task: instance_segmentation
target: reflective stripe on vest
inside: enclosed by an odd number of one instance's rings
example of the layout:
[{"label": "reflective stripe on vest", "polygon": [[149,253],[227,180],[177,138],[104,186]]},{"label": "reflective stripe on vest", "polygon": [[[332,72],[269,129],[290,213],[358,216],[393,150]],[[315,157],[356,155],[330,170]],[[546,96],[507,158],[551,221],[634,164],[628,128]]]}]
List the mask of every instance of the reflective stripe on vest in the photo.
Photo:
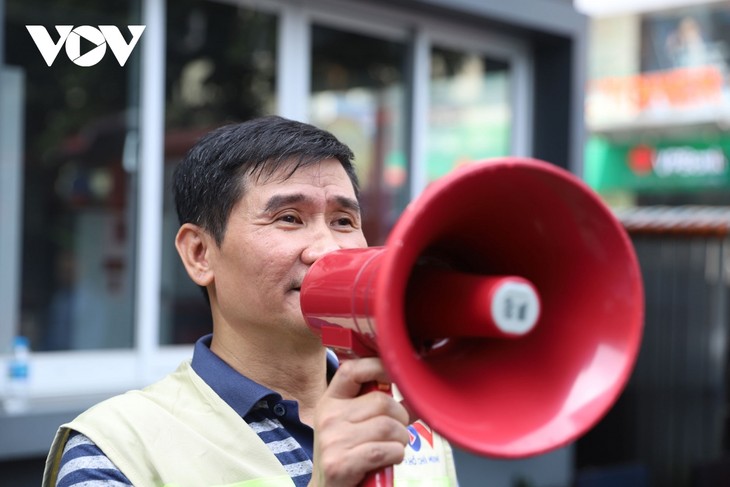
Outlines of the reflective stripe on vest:
[{"label": "reflective stripe on vest", "polygon": [[455,487],[447,476],[441,476],[443,477],[414,479],[400,479],[396,478],[394,481],[394,487]]},{"label": "reflective stripe on vest", "polygon": [[[277,477],[254,479],[229,484],[214,486],[208,486],[211,487],[293,487],[293,482],[289,476],[279,476]],[[172,483],[170,484],[166,484],[162,487],[179,487],[179,484]]]}]

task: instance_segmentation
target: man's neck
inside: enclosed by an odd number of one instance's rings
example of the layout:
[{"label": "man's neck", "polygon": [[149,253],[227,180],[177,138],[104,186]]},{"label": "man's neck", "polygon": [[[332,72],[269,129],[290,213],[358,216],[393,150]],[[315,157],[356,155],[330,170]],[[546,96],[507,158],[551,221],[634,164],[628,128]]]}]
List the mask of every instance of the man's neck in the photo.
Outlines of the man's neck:
[{"label": "man's neck", "polygon": [[308,340],[278,340],[275,344],[270,340],[263,340],[259,337],[250,337],[240,333],[236,333],[229,329],[215,329],[210,349],[235,370],[250,379],[282,395],[284,399],[296,400],[299,406],[300,418],[303,423],[311,425],[311,420],[315,406],[327,387],[326,374],[326,351],[316,339]]}]

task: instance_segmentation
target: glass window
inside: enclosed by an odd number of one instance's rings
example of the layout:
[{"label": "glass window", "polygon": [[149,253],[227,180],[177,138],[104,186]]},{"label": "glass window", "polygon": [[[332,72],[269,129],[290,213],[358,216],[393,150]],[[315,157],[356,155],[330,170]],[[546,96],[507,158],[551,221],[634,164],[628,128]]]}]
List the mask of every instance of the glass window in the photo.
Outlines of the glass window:
[{"label": "glass window", "polygon": [[436,47],[431,50],[431,71],[428,130],[427,137],[427,181],[435,180],[461,165],[486,158],[508,155],[511,151],[511,134],[512,116],[510,102],[510,69],[508,63],[480,55]]},{"label": "glass window", "polygon": [[188,0],[174,3],[167,10],[167,28],[165,168],[165,193],[163,231],[160,340],[162,344],[180,344],[191,343],[212,329],[210,311],[202,292],[188,277],[174,246],[174,239],[179,226],[170,187],[174,167],[198,138],[211,129],[230,122],[237,122],[275,112],[275,82],[277,18],[272,14],[226,4]]},{"label": "glass window", "polygon": [[641,72],[706,66],[714,66],[724,72],[730,61],[730,54],[727,47],[730,42],[730,7],[725,2],[714,4],[690,6],[677,9],[649,12],[641,16],[640,21],[641,29],[640,56]]},{"label": "glass window", "polygon": [[363,207],[364,231],[370,245],[383,244],[390,229],[409,199],[408,184],[409,174],[406,152],[404,81],[406,59],[406,45],[399,43],[321,26],[312,26],[312,91],[309,109],[312,123],[332,132],[353,150],[362,190],[361,203]]},{"label": "glass window", "polygon": [[[122,67],[96,25],[115,26],[128,44],[134,37],[126,26],[140,23],[138,1],[112,0],[102,3],[88,0],[50,4],[42,0],[6,0],[5,63],[22,74],[16,91],[23,96],[21,111],[24,121],[22,132],[22,263],[20,269],[20,308],[18,332],[29,337],[33,350],[69,350],[131,347],[133,342],[133,298],[135,226],[136,148],[128,143],[135,132],[140,49],[135,47]],[[55,44],[67,36],[55,58],[50,56],[47,63],[25,26],[42,23],[43,33]],[[75,26],[72,31],[56,32],[55,25]]]}]

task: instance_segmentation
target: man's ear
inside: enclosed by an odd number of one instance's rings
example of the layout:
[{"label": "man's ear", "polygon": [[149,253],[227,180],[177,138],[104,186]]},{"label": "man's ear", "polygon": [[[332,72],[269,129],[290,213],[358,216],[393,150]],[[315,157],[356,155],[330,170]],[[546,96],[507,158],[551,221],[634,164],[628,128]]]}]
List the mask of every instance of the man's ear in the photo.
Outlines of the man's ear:
[{"label": "man's ear", "polygon": [[185,223],[180,228],[176,236],[175,243],[178,252],[190,278],[199,286],[205,287],[213,281],[214,273],[210,264],[209,255],[212,250],[215,243],[212,237],[199,226],[189,223]]}]

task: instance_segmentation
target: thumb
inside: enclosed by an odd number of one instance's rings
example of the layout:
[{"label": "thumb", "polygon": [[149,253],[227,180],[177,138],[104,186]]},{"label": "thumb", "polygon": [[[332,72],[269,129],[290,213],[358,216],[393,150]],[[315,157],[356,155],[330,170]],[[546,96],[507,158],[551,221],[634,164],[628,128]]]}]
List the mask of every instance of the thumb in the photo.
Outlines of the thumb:
[{"label": "thumb", "polygon": [[409,403],[405,398],[401,398],[399,402],[405,409],[408,414],[408,424],[412,424],[421,419],[419,415],[414,410]]},{"label": "thumb", "polygon": [[344,399],[351,398],[359,396],[365,384],[378,383],[386,384],[390,381],[380,359],[373,357],[368,358],[350,359],[343,361],[329,384],[328,392],[331,396]]}]

